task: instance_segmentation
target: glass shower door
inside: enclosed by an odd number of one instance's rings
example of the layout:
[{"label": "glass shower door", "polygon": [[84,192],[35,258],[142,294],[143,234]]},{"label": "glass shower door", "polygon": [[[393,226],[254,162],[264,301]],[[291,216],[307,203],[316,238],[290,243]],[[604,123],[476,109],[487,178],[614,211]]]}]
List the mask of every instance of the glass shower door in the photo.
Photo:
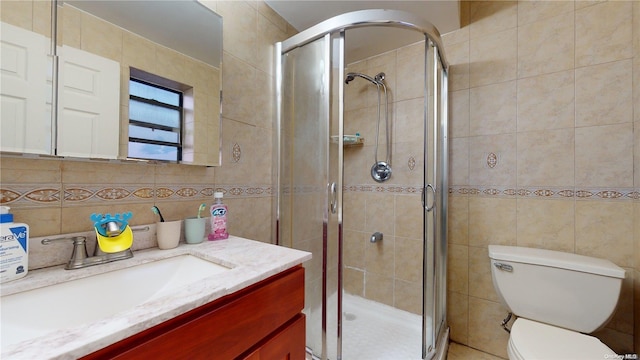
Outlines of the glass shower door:
[{"label": "glass shower door", "polygon": [[[338,284],[339,214],[342,182],[340,176],[339,147],[330,143],[331,135],[341,135],[341,127],[332,119],[340,109],[331,106],[335,96],[331,91],[335,71],[332,67],[332,38],[330,34],[283,54],[281,66],[282,79],[281,122],[278,134],[280,145],[278,165],[279,188],[277,236],[277,244],[311,252],[313,259],[305,263],[305,286],[306,342],[308,350],[318,357],[336,359],[337,340]],[[335,136],[338,140],[342,143],[341,136]]]}]

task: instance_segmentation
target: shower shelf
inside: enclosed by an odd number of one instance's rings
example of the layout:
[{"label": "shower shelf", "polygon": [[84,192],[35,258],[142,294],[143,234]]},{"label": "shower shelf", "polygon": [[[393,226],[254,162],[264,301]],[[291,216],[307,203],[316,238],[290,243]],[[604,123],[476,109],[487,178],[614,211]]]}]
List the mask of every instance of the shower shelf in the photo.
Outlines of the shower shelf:
[{"label": "shower shelf", "polygon": [[[359,135],[343,135],[343,146],[347,147],[356,146],[363,146],[364,144],[364,138]],[[337,144],[339,141],[339,136],[335,135],[337,136],[331,136],[331,142]]]}]

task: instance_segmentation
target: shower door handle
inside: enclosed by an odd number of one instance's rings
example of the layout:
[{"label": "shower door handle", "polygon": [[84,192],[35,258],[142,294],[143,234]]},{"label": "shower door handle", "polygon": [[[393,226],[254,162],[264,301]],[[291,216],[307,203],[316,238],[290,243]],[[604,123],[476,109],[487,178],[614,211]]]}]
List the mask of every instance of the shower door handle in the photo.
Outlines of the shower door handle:
[{"label": "shower door handle", "polygon": [[337,209],[337,199],[336,184],[337,183],[333,182],[330,185],[330,209],[331,213],[335,214]]},{"label": "shower door handle", "polygon": [[[435,207],[435,188],[430,184],[429,184],[422,189],[422,204],[426,211],[429,212]],[[430,204],[428,205],[427,206],[428,196],[428,192],[430,188],[433,195],[431,198],[432,199]]]}]

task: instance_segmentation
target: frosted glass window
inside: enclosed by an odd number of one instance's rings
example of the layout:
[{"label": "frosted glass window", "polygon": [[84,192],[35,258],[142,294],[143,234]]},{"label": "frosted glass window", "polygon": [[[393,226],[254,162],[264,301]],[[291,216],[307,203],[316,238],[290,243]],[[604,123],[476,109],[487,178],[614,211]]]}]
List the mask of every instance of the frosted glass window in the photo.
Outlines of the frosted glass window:
[{"label": "frosted glass window", "polygon": [[130,92],[129,111],[129,138],[128,157],[132,158],[173,161],[180,161],[182,149],[181,137],[183,117],[183,96],[181,92],[171,89],[162,87],[139,80],[131,78],[129,85]]}]

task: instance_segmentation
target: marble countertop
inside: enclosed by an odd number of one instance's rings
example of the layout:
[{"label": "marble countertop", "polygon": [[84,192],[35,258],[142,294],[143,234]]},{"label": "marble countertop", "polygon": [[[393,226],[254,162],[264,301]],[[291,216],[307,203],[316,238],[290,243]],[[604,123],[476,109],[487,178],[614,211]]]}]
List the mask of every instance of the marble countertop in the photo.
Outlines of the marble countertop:
[{"label": "marble countertop", "polygon": [[[94,322],[50,332],[39,337],[2,347],[0,359],[75,359],[93,352],[200,306],[249,286],[310,259],[310,253],[232,236],[228,240],[208,241],[195,245],[181,243],[178,247],[170,250],[151,249],[135,251],[133,258],[76,270],[65,270],[60,266],[30,271],[25,278],[2,284],[1,291],[3,296],[137,265],[180,255],[189,254],[231,268],[230,270],[211,276],[192,284],[186,285],[171,294],[142,304],[111,317]],[[11,329],[3,328],[3,332]]]}]

